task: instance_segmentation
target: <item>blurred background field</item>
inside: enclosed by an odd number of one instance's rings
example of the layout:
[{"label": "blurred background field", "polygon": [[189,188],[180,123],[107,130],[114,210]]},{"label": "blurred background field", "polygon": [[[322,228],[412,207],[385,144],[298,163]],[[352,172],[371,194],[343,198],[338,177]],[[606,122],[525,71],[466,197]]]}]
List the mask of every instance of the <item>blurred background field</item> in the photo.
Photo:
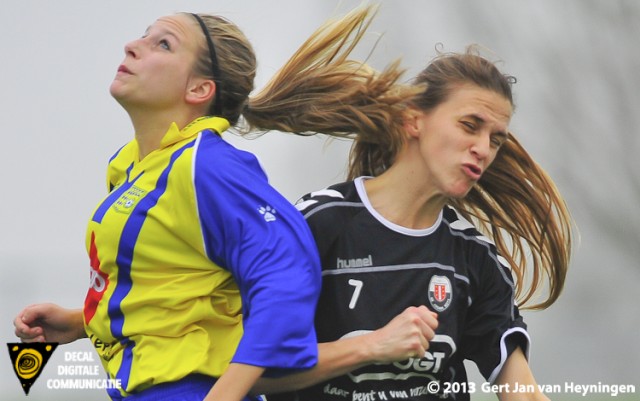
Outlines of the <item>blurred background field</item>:
[{"label": "blurred background field", "polygon": [[[355,57],[365,58],[378,69],[400,56],[410,79],[435,55],[436,42],[447,51],[461,51],[468,43],[479,43],[491,51],[504,71],[519,79],[514,88],[517,107],[511,129],[557,182],[576,219],[580,233],[563,296],[546,312],[524,312],[532,338],[531,365],[539,384],[640,384],[638,368],[640,361],[638,290],[640,283],[640,131],[640,55],[637,50],[640,33],[640,2],[633,0],[538,0],[485,0],[481,2],[428,0],[381,0],[381,10]],[[88,216],[105,191],[105,168],[108,158],[132,136],[129,118],[109,95],[108,88],[123,57],[123,44],[142,35],[147,26],[160,16],[179,11],[220,13],[237,23],[253,42],[260,63],[256,85],[260,87],[322,21],[360,3],[355,0],[281,0],[261,1],[147,0],[102,2],[22,0],[6,0],[0,13],[0,31],[3,60],[0,64],[0,109],[4,139],[0,151],[0,179],[3,185],[0,200],[0,341],[16,342],[11,322],[16,313],[29,303],[52,301],[67,307],[81,307],[89,278],[84,233]],[[344,179],[349,142],[289,136],[273,132],[251,141],[230,135],[225,137],[236,146],[257,154],[275,186],[290,200]],[[6,351],[0,353],[0,401],[86,401],[107,399],[102,391],[46,390],[46,378],[55,378],[64,351],[92,351],[87,340],[58,349],[26,399],[15,376]],[[640,400],[640,393],[628,396],[552,394],[550,399],[560,401]],[[483,394],[474,394],[473,400],[496,399]]]}]

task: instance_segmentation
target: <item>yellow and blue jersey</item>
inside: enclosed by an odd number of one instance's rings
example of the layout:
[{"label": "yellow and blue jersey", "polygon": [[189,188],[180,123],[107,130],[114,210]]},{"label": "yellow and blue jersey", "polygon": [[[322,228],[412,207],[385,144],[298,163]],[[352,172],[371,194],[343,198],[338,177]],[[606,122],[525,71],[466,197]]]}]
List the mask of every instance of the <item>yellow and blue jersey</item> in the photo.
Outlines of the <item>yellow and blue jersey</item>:
[{"label": "yellow and blue jersey", "polygon": [[161,147],[140,160],[138,144],[135,139],[118,151],[108,163],[109,194],[97,207],[88,225],[86,242],[91,264],[91,285],[85,301],[84,314],[86,331],[97,350],[110,378],[121,380],[124,394],[139,391],[159,383],[175,381],[195,372],[219,378],[231,361],[268,368],[265,374],[273,376],[313,366],[317,361],[317,343],[313,326],[314,313],[321,283],[319,259],[316,246],[307,224],[297,210],[271,186],[255,157],[230,145],[218,135],[230,126],[225,119],[208,117],[195,120],[181,131],[174,123],[162,140]]}]

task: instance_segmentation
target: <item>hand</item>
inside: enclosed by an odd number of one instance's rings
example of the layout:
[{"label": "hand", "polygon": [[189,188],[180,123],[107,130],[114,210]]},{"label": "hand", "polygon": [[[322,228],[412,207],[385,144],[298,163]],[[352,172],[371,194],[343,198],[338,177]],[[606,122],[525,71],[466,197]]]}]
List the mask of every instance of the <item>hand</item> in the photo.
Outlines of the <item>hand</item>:
[{"label": "hand", "polygon": [[31,305],[22,310],[14,320],[15,334],[24,342],[54,342],[62,344],[71,342],[86,336],[82,315],[82,310],[65,309],[57,305],[47,303],[41,304]]},{"label": "hand", "polygon": [[437,314],[431,311],[425,306],[410,307],[394,318],[385,326],[368,334],[371,341],[371,347],[377,361],[382,363],[399,361],[414,357],[423,357],[429,347],[429,343],[434,337],[436,328],[438,327]]},{"label": "hand", "polygon": [[[318,364],[311,369],[274,379],[261,378],[253,389],[253,393],[257,394],[266,393],[277,393],[298,390],[345,374],[361,367],[376,363],[388,363],[405,360],[412,357],[423,357],[429,346],[429,341],[433,339],[438,323],[436,314],[432,312],[425,306],[410,307],[390,321],[387,325],[377,330],[351,336],[344,336],[338,340],[319,344],[319,357]],[[215,398],[206,398],[207,401]]]}]

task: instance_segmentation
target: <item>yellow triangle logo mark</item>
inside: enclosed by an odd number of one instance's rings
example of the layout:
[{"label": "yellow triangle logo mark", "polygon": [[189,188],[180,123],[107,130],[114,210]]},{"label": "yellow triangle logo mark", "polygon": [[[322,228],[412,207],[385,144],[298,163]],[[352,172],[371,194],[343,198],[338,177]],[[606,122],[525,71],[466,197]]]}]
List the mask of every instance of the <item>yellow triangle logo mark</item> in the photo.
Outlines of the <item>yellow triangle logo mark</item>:
[{"label": "yellow triangle logo mark", "polygon": [[58,344],[59,343],[7,343],[13,368],[27,396],[31,387],[39,376]]}]

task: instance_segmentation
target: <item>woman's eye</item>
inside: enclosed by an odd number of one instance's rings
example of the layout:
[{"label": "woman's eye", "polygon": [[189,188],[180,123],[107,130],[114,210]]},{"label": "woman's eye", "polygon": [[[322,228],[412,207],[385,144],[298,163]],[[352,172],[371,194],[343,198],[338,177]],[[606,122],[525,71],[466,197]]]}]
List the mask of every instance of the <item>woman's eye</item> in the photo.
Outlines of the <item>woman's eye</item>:
[{"label": "woman's eye", "polygon": [[475,125],[473,123],[465,121],[462,121],[462,125],[463,124],[465,128],[472,131],[475,130]]},{"label": "woman's eye", "polygon": [[494,147],[498,148],[502,146],[506,140],[507,139],[501,136],[496,136],[491,138],[491,143]]},{"label": "woman's eye", "polygon": [[160,47],[161,47],[166,50],[171,50],[171,49],[170,45],[168,41],[164,39],[161,39],[159,43]]}]

